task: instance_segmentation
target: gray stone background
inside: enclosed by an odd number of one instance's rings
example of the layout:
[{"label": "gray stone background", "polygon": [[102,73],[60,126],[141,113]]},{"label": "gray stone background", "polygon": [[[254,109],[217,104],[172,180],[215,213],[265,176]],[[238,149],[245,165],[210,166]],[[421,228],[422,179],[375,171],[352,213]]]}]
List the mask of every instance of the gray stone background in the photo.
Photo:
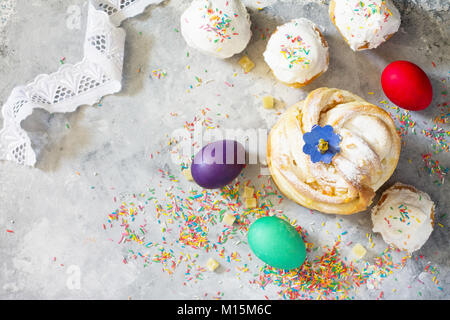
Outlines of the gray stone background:
[{"label": "gray stone background", "polygon": [[[108,214],[119,207],[113,198],[126,199],[128,194],[145,192],[151,186],[163,191],[173,184],[159,175],[158,168],[168,171],[181,181],[176,185],[186,189],[192,186],[183,180],[179,166],[170,160],[168,136],[199,114],[200,110],[209,107],[214,121],[224,128],[269,128],[277,118],[277,112],[305,97],[309,91],[324,86],[347,89],[376,104],[385,99],[380,86],[380,74],[386,64],[399,59],[409,60],[421,66],[431,78],[435,92],[433,105],[425,111],[410,113],[416,122],[416,136],[410,132],[405,138],[399,167],[384,189],[396,181],[412,184],[430,194],[437,204],[437,226],[425,246],[410,259],[404,268],[388,277],[378,289],[359,288],[352,296],[357,299],[377,299],[383,290],[385,299],[448,299],[450,286],[449,215],[449,183],[439,186],[423,169],[421,154],[431,151],[432,140],[423,136],[420,131],[431,126],[431,120],[439,114],[436,105],[446,101],[443,95],[449,75],[449,0],[395,1],[402,14],[402,29],[389,41],[374,51],[354,53],[345,44],[330,21],[327,12],[328,1],[247,1],[253,23],[258,29],[246,51],[257,67],[245,76],[237,62],[241,54],[223,62],[207,57],[187,47],[179,32],[179,17],[190,1],[168,0],[159,5],[150,7],[141,15],[126,21],[122,25],[127,33],[123,88],[121,94],[105,97],[100,105],[83,106],[76,113],[51,115],[37,110],[23,124],[39,148],[39,160],[36,168],[23,167],[7,162],[0,163],[0,299],[7,299],[185,299],[210,298],[220,291],[225,299],[279,299],[277,286],[269,286],[264,290],[250,284],[262,263],[255,258],[248,265],[252,272],[239,274],[235,268],[243,263],[227,263],[217,258],[217,252],[199,252],[197,265],[204,265],[209,257],[214,257],[232,272],[203,273],[203,279],[183,285],[184,268],[169,276],[156,263],[146,267],[138,259],[123,263],[130,245],[118,245],[121,227],[103,230]],[[14,87],[30,82],[37,74],[56,72],[64,56],[66,63],[76,63],[83,57],[82,47],[87,9],[83,0],[18,0],[13,13],[0,27],[0,104],[4,103]],[[306,88],[293,89],[276,82],[261,57],[267,41],[258,30],[274,30],[276,26],[297,17],[307,17],[323,27],[331,52],[330,70]],[[308,230],[310,240],[318,245],[331,244],[342,230],[348,230],[346,241],[360,242],[368,248],[367,260],[372,260],[387,247],[380,236],[374,235],[375,246],[370,248],[366,235],[371,229],[370,215],[366,212],[347,217],[314,213],[286,200],[278,208]],[[277,111],[262,111],[261,96],[271,94],[278,100]],[[229,251],[238,250],[243,258],[250,252],[247,246],[230,241]],[[433,156],[446,168],[450,163],[448,153],[443,152]],[[246,178],[255,180],[259,170],[258,166],[250,166],[245,173]],[[80,286],[74,288],[67,283],[79,270]],[[157,79],[150,73],[157,68],[166,71],[166,78]],[[434,275],[423,271],[428,264],[437,268]],[[76,24],[78,7],[81,13],[80,27]],[[197,87],[196,75],[204,81]],[[236,240],[245,239],[245,235],[237,235]],[[342,226],[341,230],[335,229],[338,221]],[[432,282],[435,275],[439,285]],[[229,118],[215,115],[228,114]],[[150,159],[159,151],[160,155]]]}]

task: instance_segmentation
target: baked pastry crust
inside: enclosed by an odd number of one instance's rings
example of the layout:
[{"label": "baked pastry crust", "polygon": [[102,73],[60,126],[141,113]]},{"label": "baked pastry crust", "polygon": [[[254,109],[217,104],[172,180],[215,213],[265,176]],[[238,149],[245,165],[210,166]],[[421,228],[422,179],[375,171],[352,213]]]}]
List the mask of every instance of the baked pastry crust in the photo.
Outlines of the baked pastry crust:
[{"label": "baked pastry crust", "polygon": [[[289,108],[280,118],[269,134],[267,150],[268,165],[273,179],[280,190],[290,199],[305,207],[326,213],[339,214],[351,214],[363,211],[371,204],[374,194],[392,175],[398,163],[401,146],[401,142],[394,123],[389,114],[380,108],[347,91],[337,89],[321,88],[311,92],[306,99]],[[341,137],[341,152],[334,157],[331,164],[320,163],[312,163],[309,156],[302,152],[304,143],[303,135],[315,125],[324,126],[330,124]]]}]

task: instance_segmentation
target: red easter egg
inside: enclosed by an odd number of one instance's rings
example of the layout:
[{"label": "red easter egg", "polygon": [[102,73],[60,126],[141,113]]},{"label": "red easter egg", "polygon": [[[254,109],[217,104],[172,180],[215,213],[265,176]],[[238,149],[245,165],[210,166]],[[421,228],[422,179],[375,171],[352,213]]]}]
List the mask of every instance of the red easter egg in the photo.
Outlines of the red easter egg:
[{"label": "red easter egg", "polygon": [[408,110],[415,111],[422,110],[426,108],[432,103],[433,91],[431,83],[425,72],[419,66],[407,61],[397,61],[388,65],[382,73],[381,81],[383,90],[387,97],[394,103],[400,107]]}]

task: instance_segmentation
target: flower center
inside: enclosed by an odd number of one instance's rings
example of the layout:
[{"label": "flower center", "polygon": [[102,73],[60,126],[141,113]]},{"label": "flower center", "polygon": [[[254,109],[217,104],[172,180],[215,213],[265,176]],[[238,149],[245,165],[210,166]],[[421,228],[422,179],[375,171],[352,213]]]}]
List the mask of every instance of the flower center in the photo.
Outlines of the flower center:
[{"label": "flower center", "polygon": [[320,139],[318,145],[318,150],[323,154],[327,152],[329,148],[328,142],[323,139]]}]

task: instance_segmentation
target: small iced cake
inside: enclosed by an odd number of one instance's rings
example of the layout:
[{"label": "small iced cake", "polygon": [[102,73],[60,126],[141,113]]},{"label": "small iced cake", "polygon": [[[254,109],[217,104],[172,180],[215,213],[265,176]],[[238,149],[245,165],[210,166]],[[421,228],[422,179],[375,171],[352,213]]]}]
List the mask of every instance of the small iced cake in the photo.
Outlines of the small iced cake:
[{"label": "small iced cake", "polygon": [[184,38],[189,46],[202,52],[218,58],[225,59],[243,51],[247,46],[251,38],[251,24],[248,12],[240,0],[194,0],[188,9],[181,15],[181,31]]},{"label": "small iced cake", "polygon": [[397,248],[411,253],[421,248],[428,239],[433,229],[434,223],[434,212],[435,206],[429,195],[411,186],[397,183],[384,192],[378,204],[373,208],[372,213],[373,231],[380,233],[387,244],[392,245]]},{"label": "small iced cake", "polygon": [[290,86],[296,87],[300,87],[308,84],[318,77],[328,69],[329,61],[329,54],[328,45],[317,25],[305,18],[297,19],[278,27],[275,33],[271,36],[264,54],[264,59],[271,69],[276,78],[280,81]]},{"label": "small iced cake", "polygon": [[357,51],[376,48],[387,40],[398,31],[401,23],[401,15],[391,0],[332,0],[330,3],[329,12],[331,19],[341,34],[353,50]]}]

